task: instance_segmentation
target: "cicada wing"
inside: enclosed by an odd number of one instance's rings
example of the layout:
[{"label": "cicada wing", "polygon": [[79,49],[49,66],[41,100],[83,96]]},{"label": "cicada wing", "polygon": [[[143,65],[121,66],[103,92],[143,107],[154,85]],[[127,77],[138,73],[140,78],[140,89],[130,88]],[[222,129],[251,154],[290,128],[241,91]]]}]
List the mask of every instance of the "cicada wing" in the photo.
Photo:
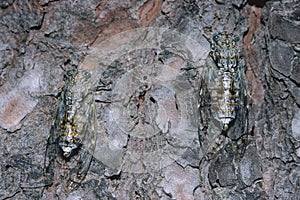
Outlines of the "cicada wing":
[{"label": "cicada wing", "polygon": [[206,155],[214,149],[216,149],[216,141],[221,141],[224,137],[222,134],[223,129],[223,125],[221,121],[218,117],[218,114],[220,110],[220,104],[215,103],[212,101],[216,101],[217,95],[222,94],[223,90],[224,90],[222,86],[221,77],[219,76],[218,69],[214,61],[211,57],[208,57],[206,61],[206,65],[202,76],[199,88],[199,111],[200,115],[199,124],[199,138],[202,150]]},{"label": "cicada wing", "polygon": [[210,97],[206,83],[204,79],[202,79],[199,88],[199,99],[198,106],[200,115],[199,124],[200,122],[200,127],[198,128],[202,129],[200,130],[206,132],[208,127],[208,125],[210,118],[210,112],[209,108],[210,102]]},{"label": "cicada wing", "polygon": [[[58,146],[57,144],[58,134],[60,130],[60,126],[65,112],[65,106],[62,100],[59,103],[59,104],[54,122],[50,129],[49,135],[48,137],[45,155],[44,162],[44,167],[45,185],[47,186],[51,186],[53,182],[56,158],[58,153]],[[63,98],[64,92],[62,92],[62,97],[60,98]]]},{"label": "cicada wing", "polygon": [[67,187],[71,190],[78,188],[81,183],[85,178],[88,172],[91,162],[92,161],[96,143],[96,132],[95,128],[96,124],[95,119],[95,106],[94,104],[90,106],[90,111],[91,116],[88,118],[92,119],[86,125],[84,129],[86,136],[84,139],[82,148],[80,150],[76,168],[70,170],[70,178],[67,184]]},{"label": "cicada wing", "polygon": [[239,141],[238,144],[239,144],[237,150],[238,148],[239,155],[243,155],[244,152],[248,144],[248,134],[249,130],[248,119],[248,101],[247,90],[245,80],[244,73],[242,69],[240,69],[237,76],[238,80],[236,80],[236,83],[239,84],[239,90],[238,95],[239,93],[238,105],[239,105],[236,111],[236,116],[234,126],[232,130],[232,132],[228,133],[229,137],[234,140]]}]

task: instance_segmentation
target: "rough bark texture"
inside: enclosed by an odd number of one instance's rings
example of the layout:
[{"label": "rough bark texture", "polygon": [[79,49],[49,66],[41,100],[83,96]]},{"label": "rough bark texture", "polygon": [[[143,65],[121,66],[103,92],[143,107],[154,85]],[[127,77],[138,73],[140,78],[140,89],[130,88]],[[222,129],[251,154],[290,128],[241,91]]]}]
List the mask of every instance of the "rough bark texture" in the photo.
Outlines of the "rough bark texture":
[{"label": "rough bark texture", "polygon": [[[0,4],[0,144],[0,199],[7,199],[284,199],[298,199],[300,195],[300,51],[300,2],[292,0],[278,1],[212,0],[200,1],[144,0],[140,1],[52,0],[2,0]],[[209,43],[213,33],[225,31],[239,35],[243,39],[240,46],[246,65],[246,90],[249,97],[248,132],[247,139],[228,144],[216,150],[214,158],[203,166],[199,161],[205,156],[198,137],[198,91],[203,66],[210,50]],[[97,142],[93,160],[86,178],[78,189],[69,193],[65,192],[63,184],[66,174],[70,169],[57,164],[54,170],[56,175],[51,186],[45,187],[43,170],[48,135],[54,119],[66,69],[82,68],[91,71],[97,111]],[[241,154],[238,148],[245,148]]]}]

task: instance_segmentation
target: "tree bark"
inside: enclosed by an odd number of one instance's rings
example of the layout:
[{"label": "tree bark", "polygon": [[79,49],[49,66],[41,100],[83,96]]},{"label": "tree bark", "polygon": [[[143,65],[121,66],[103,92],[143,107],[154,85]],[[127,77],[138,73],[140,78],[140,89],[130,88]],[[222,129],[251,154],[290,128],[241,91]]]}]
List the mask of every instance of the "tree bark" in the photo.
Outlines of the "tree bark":
[{"label": "tree bark", "polygon": [[[295,199],[299,196],[300,172],[300,82],[300,33],[300,3],[292,0],[280,1],[252,1],[248,0],[214,1],[176,1],[166,0],[120,1],[24,0],[5,0],[0,2],[0,106],[0,199],[7,199],[206,199]],[[200,162],[207,156],[206,152],[220,133],[215,131],[209,140],[199,141],[199,91],[213,35],[224,31],[238,35],[241,39],[238,45],[245,64],[245,89],[248,104],[247,123],[247,133],[244,137],[233,139],[224,136],[227,143],[220,142],[220,147],[209,151],[214,155],[208,162]],[[83,69],[90,72],[93,89],[96,109],[96,119],[95,124],[96,150],[89,150],[93,157],[88,173],[77,190],[66,192],[64,184],[69,172],[79,166],[69,164],[76,155],[69,160],[56,161],[52,186],[46,184],[44,174],[47,139],[59,105],[61,92],[65,84],[64,79],[67,70]]]}]

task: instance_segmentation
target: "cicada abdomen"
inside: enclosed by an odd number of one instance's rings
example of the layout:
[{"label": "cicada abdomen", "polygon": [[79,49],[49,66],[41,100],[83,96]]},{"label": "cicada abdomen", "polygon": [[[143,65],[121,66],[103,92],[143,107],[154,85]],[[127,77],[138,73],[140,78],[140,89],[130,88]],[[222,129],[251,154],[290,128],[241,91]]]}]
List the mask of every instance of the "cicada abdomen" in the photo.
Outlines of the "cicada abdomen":
[{"label": "cicada abdomen", "polygon": [[[239,49],[237,43],[240,39],[237,35],[225,33],[220,33],[214,36],[212,42],[211,51],[207,59],[206,66],[204,70],[204,75],[201,81],[200,88],[199,108],[200,114],[200,140],[206,140],[206,145],[211,144],[216,140],[220,140],[221,137],[228,137],[234,141],[244,134],[247,128],[247,124],[246,119],[247,115],[245,90],[244,77],[244,64],[242,58],[241,60]],[[203,148],[209,151],[208,148]]]},{"label": "cicada abdomen", "polygon": [[56,116],[53,126],[51,127],[46,154],[45,165],[45,174],[47,182],[45,183],[48,185],[52,183],[55,172],[55,164],[58,157],[61,161],[61,163],[65,163],[70,172],[67,182],[67,189],[72,190],[76,189],[84,179],[88,171],[92,159],[96,141],[96,135],[95,131],[96,121],[94,99],[91,81],[91,75],[88,71],[82,70],[78,70],[74,71],[67,71],[65,85],[62,92]]}]

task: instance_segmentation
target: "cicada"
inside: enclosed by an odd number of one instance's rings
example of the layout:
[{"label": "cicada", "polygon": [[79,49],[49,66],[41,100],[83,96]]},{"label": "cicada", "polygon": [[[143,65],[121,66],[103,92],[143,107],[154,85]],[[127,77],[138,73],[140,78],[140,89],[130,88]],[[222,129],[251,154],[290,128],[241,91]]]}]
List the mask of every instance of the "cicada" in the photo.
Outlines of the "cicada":
[{"label": "cicada", "polygon": [[244,62],[240,55],[240,53],[238,45],[239,37],[231,33],[224,32],[214,35],[212,39],[211,50],[207,59],[200,85],[199,94],[200,129],[200,141],[202,144],[204,151],[209,152],[215,141],[222,143],[220,140],[227,138],[227,139],[236,140],[246,133],[247,129],[247,104],[244,69]]},{"label": "cicada", "polygon": [[55,174],[55,169],[58,163],[63,163],[69,171],[69,174],[66,183],[66,188],[70,191],[77,189],[82,181],[83,181],[88,171],[92,159],[96,141],[96,135],[95,131],[96,127],[96,116],[93,92],[91,80],[91,74],[87,71],[81,69],[73,71],[67,71],[66,76],[65,85],[61,94],[55,120],[50,130],[45,159],[45,169],[44,171],[46,179],[46,185],[51,185]]}]

